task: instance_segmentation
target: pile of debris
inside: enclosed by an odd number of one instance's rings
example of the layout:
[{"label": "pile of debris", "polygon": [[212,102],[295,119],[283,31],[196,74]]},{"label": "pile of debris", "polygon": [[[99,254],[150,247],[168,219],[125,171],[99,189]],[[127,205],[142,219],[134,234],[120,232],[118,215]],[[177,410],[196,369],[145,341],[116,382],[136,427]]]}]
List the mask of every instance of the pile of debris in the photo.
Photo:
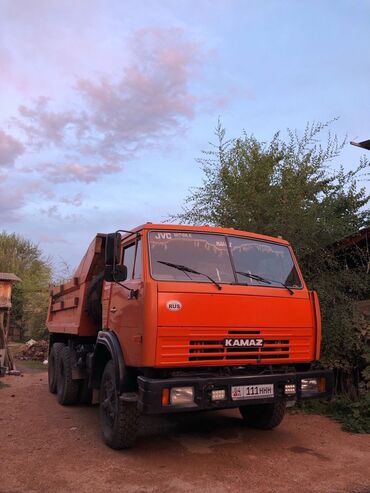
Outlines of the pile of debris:
[{"label": "pile of debris", "polygon": [[48,353],[48,341],[43,340],[37,341],[31,339],[26,342],[24,346],[20,349],[16,357],[19,360],[32,360],[43,361],[47,359]]}]

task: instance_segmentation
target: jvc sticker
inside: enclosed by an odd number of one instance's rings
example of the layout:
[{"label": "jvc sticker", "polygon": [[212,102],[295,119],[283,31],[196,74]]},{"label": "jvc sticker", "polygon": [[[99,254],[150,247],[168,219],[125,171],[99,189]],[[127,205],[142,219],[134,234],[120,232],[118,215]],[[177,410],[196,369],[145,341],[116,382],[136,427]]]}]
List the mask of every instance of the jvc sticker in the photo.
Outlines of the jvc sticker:
[{"label": "jvc sticker", "polygon": [[155,235],[155,239],[160,240],[171,240],[172,238],[172,234],[170,233],[163,232],[159,232]]}]

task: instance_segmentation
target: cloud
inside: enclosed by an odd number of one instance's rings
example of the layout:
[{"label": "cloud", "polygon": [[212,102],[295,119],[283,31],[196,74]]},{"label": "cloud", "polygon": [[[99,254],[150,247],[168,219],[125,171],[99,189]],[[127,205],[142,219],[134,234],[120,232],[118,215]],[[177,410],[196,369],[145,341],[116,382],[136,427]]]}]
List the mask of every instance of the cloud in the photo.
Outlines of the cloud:
[{"label": "cloud", "polygon": [[24,153],[25,149],[22,143],[10,135],[6,133],[0,129],[0,166],[4,166],[9,167],[13,165],[18,157]]},{"label": "cloud", "polygon": [[23,207],[32,196],[43,197],[50,200],[53,196],[53,194],[46,185],[38,180],[26,181],[20,184],[15,180],[8,177],[0,182],[0,220],[4,222],[18,221],[19,217],[18,211]]},{"label": "cloud", "polygon": [[66,204],[72,205],[76,207],[80,207],[82,204],[82,193],[80,192],[72,196],[65,196],[60,198],[60,202]]},{"label": "cloud", "polygon": [[18,220],[17,212],[24,204],[24,197],[23,193],[19,190],[10,190],[6,187],[0,185],[0,220],[5,223],[9,221],[14,221]]},{"label": "cloud", "polygon": [[[17,212],[35,198],[41,200],[37,210],[51,218],[62,219],[63,208],[82,206],[82,193],[73,194],[74,190],[79,191],[81,185],[88,185],[98,181],[103,177],[121,172],[126,162],[140,156],[143,151],[153,147],[168,148],[169,139],[184,132],[187,125],[204,107],[201,102],[208,98],[196,95],[193,83],[199,75],[204,55],[200,46],[190,40],[182,29],[147,28],[136,31],[128,38],[120,63],[114,73],[106,71],[98,76],[75,77],[73,88],[74,94],[66,100],[40,95],[29,102],[19,105],[17,113],[9,122],[17,133],[22,136],[22,142],[0,130],[0,164],[7,166],[7,178],[16,185],[12,193],[4,188],[1,200],[3,217],[16,218]],[[26,154],[16,169],[13,165],[20,154]],[[66,195],[65,186],[68,182],[71,187],[70,195]],[[47,190],[53,190],[47,198]],[[24,185],[19,186],[19,178]]]},{"label": "cloud", "polygon": [[196,109],[197,99],[189,89],[190,76],[199,57],[198,47],[186,40],[183,32],[179,29],[144,29],[139,31],[131,38],[132,53],[135,61],[125,68],[122,77],[114,83],[105,79],[95,82],[85,79],[80,79],[77,84],[78,90],[90,108],[90,122],[97,131],[102,133],[109,143],[116,145],[120,142],[130,143],[174,133],[184,119],[193,119]]},{"label": "cloud", "polygon": [[72,220],[73,221],[77,220],[78,216],[75,214],[63,214],[63,209],[61,210],[59,206],[55,204],[49,206],[45,208],[40,208],[39,211],[41,213],[48,216],[51,220],[52,219],[62,222],[63,221],[68,221]]},{"label": "cloud", "polygon": [[91,164],[69,163],[58,164],[46,163],[38,166],[32,170],[36,170],[42,174],[43,178],[55,184],[58,184],[72,182],[82,182],[87,184],[89,183],[96,182],[100,177],[102,175],[117,173],[121,170],[121,166],[114,164]]},{"label": "cloud", "polygon": [[179,131],[185,122],[194,118],[199,100],[190,89],[190,81],[201,58],[201,52],[197,45],[187,40],[183,31],[179,29],[143,29],[135,32],[129,40],[133,60],[123,68],[120,76],[106,75],[96,80],[89,78],[81,78],[76,81],[76,91],[79,109],[72,108],[64,111],[58,111],[51,108],[51,100],[45,97],[38,98],[32,106],[23,105],[19,107],[17,116],[12,123],[24,132],[29,143],[40,148],[47,146],[64,147],[88,155],[116,161],[131,158],[136,152],[154,143],[158,144]]},{"label": "cloud", "polygon": [[29,144],[38,148],[51,145],[58,146],[65,144],[67,132],[71,127],[75,127],[74,131],[79,136],[85,129],[83,114],[79,115],[72,111],[68,111],[60,112],[49,109],[50,98],[41,96],[35,102],[33,107],[28,107],[22,104],[18,109],[19,117],[12,119],[13,123],[26,135]]}]

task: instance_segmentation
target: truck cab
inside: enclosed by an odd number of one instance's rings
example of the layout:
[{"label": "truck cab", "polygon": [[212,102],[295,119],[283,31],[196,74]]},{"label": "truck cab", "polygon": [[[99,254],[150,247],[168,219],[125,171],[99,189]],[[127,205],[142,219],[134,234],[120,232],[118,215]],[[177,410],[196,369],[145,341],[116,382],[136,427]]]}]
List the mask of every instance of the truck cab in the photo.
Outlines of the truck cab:
[{"label": "truck cab", "polygon": [[[137,418],[140,413],[157,414],[238,407],[245,423],[250,426],[271,429],[281,423],[286,407],[304,398],[330,397],[332,390],[332,374],[328,371],[310,370],[311,363],[320,358],[321,330],[320,308],[317,293],[308,290],[291,246],[286,240],[232,229],[201,226],[148,224],[109,235],[97,235],[75,274],[73,285],[56,288],[51,293],[48,320],[50,339],[50,375],[51,391],[57,392],[61,404],[77,403],[83,387],[87,395],[93,391],[100,404],[101,423],[104,439],[112,448],[124,448],[134,444],[137,428]],[[64,399],[68,385],[75,388],[72,399]]]}]

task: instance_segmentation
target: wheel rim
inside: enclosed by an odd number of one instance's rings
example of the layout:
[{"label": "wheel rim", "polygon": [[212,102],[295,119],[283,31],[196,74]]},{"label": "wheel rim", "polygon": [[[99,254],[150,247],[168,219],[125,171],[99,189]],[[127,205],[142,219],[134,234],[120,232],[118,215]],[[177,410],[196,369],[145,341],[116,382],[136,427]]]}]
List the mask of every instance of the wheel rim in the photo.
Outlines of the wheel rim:
[{"label": "wheel rim", "polygon": [[105,423],[111,428],[113,428],[116,416],[117,408],[117,398],[115,386],[113,379],[109,376],[107,376],[103,383],[102,388],[102,394],[101,409],[103,418]]}]

